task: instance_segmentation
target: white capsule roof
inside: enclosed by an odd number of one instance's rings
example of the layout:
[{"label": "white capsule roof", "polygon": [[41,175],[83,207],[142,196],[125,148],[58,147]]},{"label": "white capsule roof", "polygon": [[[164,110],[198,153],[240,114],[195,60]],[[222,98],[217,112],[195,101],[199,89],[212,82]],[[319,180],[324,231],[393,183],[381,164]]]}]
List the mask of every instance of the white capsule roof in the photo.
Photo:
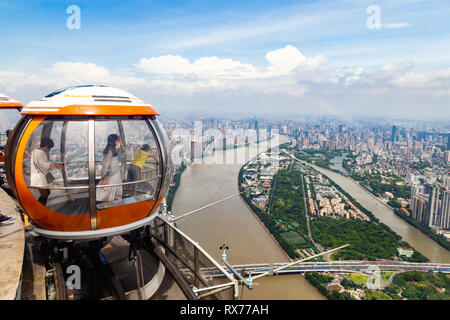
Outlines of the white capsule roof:
[{"label": "white capsule roof", "polygon": [[56,91],[49,94],[40,100],[30,102],[22,111],[22,114],[61,115],[158,115],[157,111],[149,104],[129,93],[123,90],[111,87],[100,85],[80,85],[82,86],[71,87]]},{"label": "white capsule roof", "polygon": [[23,106],[20,102],[6,95],[0,93],[0,108],[22,108]]}]

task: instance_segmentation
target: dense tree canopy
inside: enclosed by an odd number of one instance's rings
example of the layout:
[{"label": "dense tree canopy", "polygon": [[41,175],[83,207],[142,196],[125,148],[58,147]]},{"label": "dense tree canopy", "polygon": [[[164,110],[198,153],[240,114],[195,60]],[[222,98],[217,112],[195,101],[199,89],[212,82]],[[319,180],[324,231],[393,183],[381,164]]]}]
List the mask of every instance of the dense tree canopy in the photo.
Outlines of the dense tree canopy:
[{"label": "dense tree canopy", "polygon": [[311,227],[314,239],[328,249],[340,246],[346,244],[351,244],[348,248],[340,251],[333,255],[333,259],[352,260],[360,260],[366,258],[370,260],[377,258],[392,259],[396,254],[396,249],[400,244],[399,237],[376,224],[372,222],[364,221],[353,219],[335,219],[327,217],[318,217],[312,221]]}]

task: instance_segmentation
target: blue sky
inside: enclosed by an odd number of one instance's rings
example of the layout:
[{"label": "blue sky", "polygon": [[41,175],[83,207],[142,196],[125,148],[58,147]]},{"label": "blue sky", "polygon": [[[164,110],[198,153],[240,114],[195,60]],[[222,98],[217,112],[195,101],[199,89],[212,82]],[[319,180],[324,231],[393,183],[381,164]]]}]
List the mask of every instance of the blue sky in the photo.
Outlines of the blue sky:
[{"label": "blue sky", "polygon": [[[138,95],[164,110],[205,110],[230,108],[269,112],[275,105],[287,112],[334,114],[339,115],[355,114],[368,115],[421,117],[425,106],[427,117],[450,118],[449,104],[450,96],[450,1],[404,0],[389,1],[385,0],[283,1],[146,1],[15,1],[3,0],[0,4],[0,42],[3,48],[0,52],[0,90],[26,103],[62,86],[90,82],[119,86]],[[81,9],[81,30],[68,30],[66,8],[75,4]],[[366,23],[370,15],[366,11],[371,4],[380,7],[381,30],[368,30]]]}]

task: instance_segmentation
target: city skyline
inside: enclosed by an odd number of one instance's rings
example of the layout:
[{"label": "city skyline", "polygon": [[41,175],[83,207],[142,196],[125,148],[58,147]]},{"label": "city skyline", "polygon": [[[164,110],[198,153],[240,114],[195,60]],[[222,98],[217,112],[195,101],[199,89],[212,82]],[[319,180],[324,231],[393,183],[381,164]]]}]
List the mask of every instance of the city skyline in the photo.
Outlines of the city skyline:
[{"label": "city skyline", "polygon": [[[101,1],[91,2],[50,1],[45,3],[4,2],[0,15],[0,25],[4,31],[0,38],[10,48],[0,53],[0,91],[26,103],[62,87],[90,83],[104,84],[123,88],[151,103],[163,114],[173,112],[242,112],[260,114],[288,113],[337,116],[378,117],[431,120],[449,120],[450,59],[446,53],[450,50],[450,36],[447,19],[450,7],[446,1],[401,0],[394,3],[387,1],[300,1],[254,3],[189,1],[185,3],[149,3],[134,1],[126,5]],[[76,11],[72,6],[79,8],[79,26],[76,25]]]}]

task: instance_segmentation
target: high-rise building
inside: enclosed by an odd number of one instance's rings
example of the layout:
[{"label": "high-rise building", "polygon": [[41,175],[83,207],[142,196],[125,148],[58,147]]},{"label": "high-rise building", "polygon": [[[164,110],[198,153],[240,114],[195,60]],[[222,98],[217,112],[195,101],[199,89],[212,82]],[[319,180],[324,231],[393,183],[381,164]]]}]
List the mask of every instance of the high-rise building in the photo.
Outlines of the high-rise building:
[{"label": "high-rise building", "polygon": [[191,151],[190,149],[191,153],[190,157],[191,159],[191,163],[194,163],[195,155],[195,144],[194,140],[191,140]]},{"label": "high-rise building", "polygon": [[444,159],[446,163],[450,163],[450,150],[446,150],[448,151],[445,151],[444,155]]},{"label": "high-rise building", "polygon": [[426,195],[422,194],[417,194],[419,195],[414,196],[414,210],[412,213],[412,218],[417,221],[423,224],[427,224],[429,219],[428,218],[428,211],[429,213],[428,204],[429,199]]},{"label": "high-rise building", "polygon": [[444,177],[443,180],[443,185],[446,189],[450,189],[450,176],[448,175]]},{"label": "high-rise building", "polygon": [[442,198],[441,213],[441,217],[440,226],[444,229],[450,229],[450,190],[446,189],[443,193]]},{"label": "high-rise building", "polygon": [[424,192],[423,191],[423,187],[417,184],[413,184],[411,187],[410,205],[411,212],[414,212],[415,207],[414,202],[414,197],[420,193]]},{"label": "high-rise building", "polygon": [[396,141],[397,132],[398,130],[397,126],[393,125],[392,129],[392,133],[391,140],[393,143]]},{"label": "high-rise building", "polygon": [[432,192],[433,186],[433,185],[429,183],[425,185],[424,188],[424,193],[426,194],[430,194]]},{"label": "high-rise building", "polygon": [[428,220],[426,223],[428,227],[432,227],[433,225],[437,224],[436,221],[439,217],[439,187],[435,186],[433,186],[430,193],[429,192],[428,211]]}]

